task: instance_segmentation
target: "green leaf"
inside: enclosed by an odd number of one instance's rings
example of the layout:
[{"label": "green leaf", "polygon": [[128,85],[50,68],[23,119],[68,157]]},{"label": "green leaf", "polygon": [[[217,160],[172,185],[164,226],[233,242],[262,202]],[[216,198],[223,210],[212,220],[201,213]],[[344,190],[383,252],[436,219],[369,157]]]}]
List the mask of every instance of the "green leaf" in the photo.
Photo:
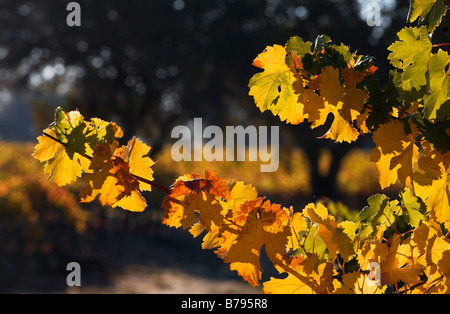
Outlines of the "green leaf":
[{"label": "green leaf", "polygon": [[50,129],[52,129],[56,134],[58,139],[63,143],[67,143],[68,139],[67,139],[66,135],[70,126],[67,116],[60,106],[55,109],[54,118],[55,116],[54,122],[50,125]]},{"label": "green leaf", "polygon": [[388,204],[389,199],[386,195],[382,194],[375,194],[368,198],[367,202],[368,202],[369,206],[364,207],[361,211],[358,217],[358,220],[363,221],[369,221],[379,212],[384,210],[384,209]]},{"label": "green leaf", "polygon": [[295,51],[297,55],[301,58],[306,54],[311,52],[311,48],[312,44],[310,41],[304,42],[303,39],[298,36],[292,36],[287,43],[286,47],[288,52],[292,52]]},{"label": "green leaf", "polygon": [[342,230],[352,241],[355,239],[357,232],[357,231],[360,227],[361,223],[360,222],[356,222],[347,220],[346,221],[342,221],[339,225],[342,229]]},{"label": "green leaf", "polygon": [[85,153],[85,148],[86,138],[84,133],[87,127],[87,125],[82,115],[77,111],[72,111],[66,114],[61,107],[55,108],[55,121],[50,125],[50,129],[54,131],[58,139],[64,144],[65,150],[69,158],[73,159],[75,153],[78,153],[82,155]]},{"label": "green leaf", "polygon": [[319,258],[319,260],[325,260],[329,259],[329,256],[326,245],[322,238],[320,236],[318,232],[319,227],[316,224],[312,225],[310,229],[306,239],[304,239],[300,240],[305,242],[304,243],[303,247],[307,250],[303,253],[303,249],[298,249],[300,250],[302,254],[306,255],[306,253],[316,254]]},{"label": "green leaf", "polygon": [[346,67],[348,62],[352,59],[353,56],[351,52],[349,47],[341,43],[338,47],[338,45],[330,45],[325,48],[325,54],[321,57],[326,60],[328,59],[328,63],[324,63],[323,67],[330,65],[335,66],[333,67],[342,69]]},{"label": "green leaf", "polygon": [[105,143],[112,144],[115,139],[123,136],[121,128],[114,123],[110,122],[97,118],[91,118],[89,129],[86,136],[88,142],[93,150],[97,146]]},{"label": "green leaf", "polygon": [[[428,65],[425,61],[424,63],[417,63],[412,66],[407,67],[404,71],[402,75],[402,80],[401,84],[402,88],[405,92],[410,92],[414,89],[416,90],[420,90],[422,86],[427,86],[427,77]],[[426,92],[426,90],[424,87],[423,91]],[[418,96],[414,98],[417,100]]]},{"label": "green leaf", "polygon": [[428,119],[443,121],[450,118],[448,109],[445,113],[439,109],[450,106],[450,100],[449,96],[450,90],[450,70],[445,71],[450,62],[450,56],[440,48],[437,53],[430,56],[429,63],[429,84],[430,90],[429,94],[424,97],[424,117]]},{"label": "green leaf", "polygon": [[79,124],[79,125],[72,129],[68,135],[68,140],[66,146],[65,144],[65,149],[69,157],[69,158],[73,159],[74,154],[77,153],[81,154],[81,155],[85,154],[86,150],[85,145],[86,141],[86,137],[84,133],[86,128],[86,123],[84,122]]},{"label": "green leaf", "polygon": [[391,52],[388,57],[394,67],[401,69],[405,69],[412,64],[418,65],[427,64],[431,53],[432,45],[428,37],[427,27],[423,26],[419,28],[404,28],[400,31],[397,34],[400,40],[393,43],[387,48]]},{"label": "green leaf", "polygon": [[324,47],[330,43],[331,43],[331,40],[329,36],[325,35],[319,35],[316,39],[314,45],[314,54],[319,53]]},{"label": "green leaf", "polygon": [[359,215],[359,220],[364,222],[371,223],[373,229],[376,230],[375,225],[386,223],[389,227],[395,222],[395,218],[399,213],[401,211],[401,207],[398,205],[398,201],[396,200],[389,201],[389,199],[386,195],[382,194],[376,194],[368,198],[368,206],[363,208]]},{"label": "green leaf", "polygon": [[336,217],[337,222],[346,221],[357,221],[357,212],[351,210],[345,205],[341,202],[335,202],[331,201],[327,203],[327,207],[329,211],[332,215]]},{"label": "green leaf", "polygon": [[412,190],[405,188],[406,189],[399,193],[402,200],[403,206],[409,218],[409,223],[412,227],[417,228],[420,224],[420,222],[425,218],[424,214],[426,211],[426,207],[423,201],[419,198],[415,196]]},{"label": "green leaf", "polygon": [[411,0],[410,10],[408,14],[408,21],[411,23],[418,19],[419,25],[423,24],[427,25],[428,32],[433,32],[437,26],[441,23],[442,17],[447,13],[447,8],[443,0]]},{"label": "green leaf", "polygon": [[371,224],[365,223],[361,223],[359,230],[357,233],[355,240],[359,242],[359,244],[364,242],[365,240],[371,236],[374,230],[373,229]]}]

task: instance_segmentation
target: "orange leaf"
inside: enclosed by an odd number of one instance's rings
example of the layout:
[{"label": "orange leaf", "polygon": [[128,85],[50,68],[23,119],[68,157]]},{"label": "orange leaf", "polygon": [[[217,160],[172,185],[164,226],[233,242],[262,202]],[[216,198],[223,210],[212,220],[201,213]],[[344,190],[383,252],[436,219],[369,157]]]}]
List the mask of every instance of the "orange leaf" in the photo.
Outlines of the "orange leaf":
[{"label": "orange leaf", "polygon": [[285,255],[287,240],[290,233],[289,225],[290,211],[277,204],[272,204],[268,201],[262,203],[263,199],[259,198],[252,201],[248,201],[241,205],[241,210],[233,214],[233,222],[242,227],[230,227],[229,238],[224,237],[225,241],[221,243],[221,252],[224,257],[224,263],[230,263],[230,269],[235,271],[253,286],[259,285],[259,281],[261,277],[260,255],[262,246],[265,246],[266,255],[273,262],[279,261]]},{"label": "orange leaf", "polygon": [[88,202],[92,201],[98,196],[102,205],[110,205],[114,207],[119,206],[127,210],[140,212],[144,210],[146,206],[145,200],[139,192],[139,182],[129,171],[130,167],[128,163],[124,161],[121,157],[113,156],[111,152],[116,150],[118,144],[116,141],[111,145],[106,144],[98,146],[91,161],[90,169],[93,173],[87,173],[83,179],[87,185],[80,192],[81,202]]},{"label": "orange leaf", "polygon": [[217,232],[223,222],[228,206],[219,198],[230,199],[230,191],[225,181],[217,177],[215,171],[206,170],[205,178],[201,178],[196,174],[179,178],[176,182],[172,190],[171,194],[165,197],[162,204],[164,211],[164,215],[163,224],[177,228],[181,226],[185,229],[191,227],[195,221],[195,214],[197,211],[200,215],[200,222],[207,231]]}]

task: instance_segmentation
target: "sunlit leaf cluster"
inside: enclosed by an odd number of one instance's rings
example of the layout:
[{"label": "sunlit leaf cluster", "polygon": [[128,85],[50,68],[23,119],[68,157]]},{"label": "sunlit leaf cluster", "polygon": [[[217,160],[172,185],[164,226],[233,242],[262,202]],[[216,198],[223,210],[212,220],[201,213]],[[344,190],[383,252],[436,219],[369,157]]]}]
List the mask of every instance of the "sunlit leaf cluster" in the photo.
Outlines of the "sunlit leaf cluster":
[{"label": "sunlit leaf cluster", "polygon": [[[376,68],[372,57],[355,54],[348,46],[332,44],[331,38],[321,35],[312,44],[295,35],[284,45],[269,46],[253,60],[253,65],[262,70],[250,79],[250,93],[260,111],[269,111],[287,123],[294,124],[309,122],[312,128],[328,124],[329,129],[322,137],[339,142],[354,142],[360,135],[371,134],[374,144],[370,159],[377,165],[381,190],[398,183],[403,187],[396,197],[379,193],[370,197],[359,213],[346,212],[344,219],[336,215],[336,206],[312,202],[300,210],[274,203],[259,194],[253,186],[227,178],[219,178],[214,170],[206,170],[204,175],[187,174],[177,179],[163,200],[164,217],[162,223],[170,227],[187,229],[194,237],[203,236],[202,249],[210,249],[253,287],[263,284],[263,293],[450,293],[450,120],[449,73],[450,55],[431,43],[432,34],[448,10],[442,1],[412,0],[408,20],[418,24],[398,31],[398,40],[388,47],[392,69],[386,84],[381,84],[375,74]],[[80,192],[81,201],[88,202],[98,198],[102,204],[134,211],[144,211],[146,203],[140,192],[159,185],[152,181],[152,161],[147,155],[151,148],[134,138],[120,148],[116,139],[122,137],[122,131],[116,124],[94,118],[87,122],[78,111],[66,113],[59,107],[55,113],[55,120],[39,139],[33,156],[45,164],[44,171],[56,185],[65,185],[82,176],[86,186]],[[262,283],[261,257],[266,255],[281,275]],[[380,280],[375,286],[369,265],[379,264]]]}]

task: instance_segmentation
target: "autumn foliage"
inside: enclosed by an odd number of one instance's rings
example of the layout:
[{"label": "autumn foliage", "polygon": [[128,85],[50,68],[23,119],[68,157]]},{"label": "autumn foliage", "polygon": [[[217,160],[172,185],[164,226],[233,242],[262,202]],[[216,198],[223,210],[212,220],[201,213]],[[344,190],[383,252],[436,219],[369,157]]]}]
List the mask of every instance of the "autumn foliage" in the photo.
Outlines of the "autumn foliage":
[{"label": "autumn foliage", "polygon": [[[151,148],[135,138],[120,148],[116,139],[122,136],[121,128],[114,123],[94,118],[87,122],[77,110],[67,113],[58,108],[55,113],[55,120],[38,140],[34,157],[45,163],[44,171],[55,184],[62,186],[80,177],[86,184],[80,193],[81,201],[88,202],[98,198],[103,205],[118,206],[131,211],[144,211],[146,203],[140,192],[156,187],[166,191],[167,195],[163,201],[164,217],[162,223],[170,227],[188,229],[193,237],[203,236],[202,248],[211,250],[252,286],[261,285],[261,262],[262,250],[284,279],[273,278],[263,283],[263,293],[450,293],[450,206],[449,195],[450,141],[449,54],[441,49],[434,52],[430,37],[448,9],[439,1],[412,1],[409,22],[419,21],[417,26],[404,28],[398,34],[398,40],[389,47],[389,59],[393,67],[384,89],[374,75],[377,69],[371,57],[355,54],[346,46],[333,44],[328,36],[319,36],[312,44],[295,35],[284,45],[269,46],[254,60],[253,65],[262,70],[250,79],[250,93],[260,111],[269,111],[287,123],[296,124],[308,121],[313,129],[325,123],[331,114],[333,119],[330,128],[322,137],[339,142],[353,142],[362,134],[372,134],[375,146],[370,157],[378,169],[380,188],[384,189],[398,182],[404,187],[395,199],[380,193],[370,197],[365,207],[352,219],[339,221],[323,203],[309,204],[301,210],[276,204],[259,195],[255,187],[229,178],[219,178],[214,170],[206,170],[204,175],[188,174],[178,178],[169,190],[153,182],[152,160],[147,156]],[[370,262],[380,264],[381,285],[368,284]]]}]

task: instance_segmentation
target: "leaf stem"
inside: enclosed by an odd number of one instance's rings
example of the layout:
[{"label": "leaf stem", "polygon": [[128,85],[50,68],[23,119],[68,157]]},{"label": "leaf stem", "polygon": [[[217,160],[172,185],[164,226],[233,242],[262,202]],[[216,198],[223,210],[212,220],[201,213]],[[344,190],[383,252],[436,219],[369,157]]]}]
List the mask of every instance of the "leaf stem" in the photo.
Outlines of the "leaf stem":
[{"label": "leaf stem", "polygon": [[339,260],[339,256],[337,256],[336,259],[339,266],[343,273],[344,274],[346,274],[345,269],[343,265],[344,265],[345,265],[345,261],[343,261],[343,264],[342,266]]},{"label": "leaf stem", "polygon": [[433,48],[437,47],[450,46],[450,43],[442,43],[440,44],[436,44],[432,45]]},{"label": "leaf stem", "polygon": [[164,191],[168,194],[172,193],[171,192],[171,189],[162,185],[161,185],[157,183],[133,174],[130,174],[139,181],[146,183],[156,188],[160,189]]},{"label": "leaf stem", "polygon": [[65,146],[65,144],[63,143],[58,139],[49,134],[44,132],[43,135],[46,136],[62,145]]}]

